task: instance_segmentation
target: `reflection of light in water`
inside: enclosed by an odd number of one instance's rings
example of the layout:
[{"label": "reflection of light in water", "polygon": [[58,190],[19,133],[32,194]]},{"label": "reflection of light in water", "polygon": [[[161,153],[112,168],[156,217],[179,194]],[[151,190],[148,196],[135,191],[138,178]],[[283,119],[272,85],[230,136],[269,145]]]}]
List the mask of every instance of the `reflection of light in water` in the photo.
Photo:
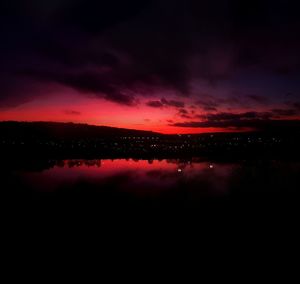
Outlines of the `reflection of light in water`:
[{"label": "reflection of light in water", "polygon": [[24,173],[26,179],[38,190],[55,190],[65,187],[63,186],[77,187],[77,183],[83,182],[89,185],[94,186],[100,185],[99,190],[104,186],[109,186],[111,182],[117,188],[138,192],[142,194],[149,190],[153,193],[153,188],[160,190],[168,190],[182,186],[181,182],[184,181],[185,187],[193,189],[195,186],[204,184],[204,188],[213,193],[217,191],[224,192],[227,188],[227,181],[238,165],[224,164],[213,164],[212,161],[204,161],[199,160],[189,161],[182,161],[174,159],[166,160],[155,160],[149,165],[148,160],[116,159],[112,161],[111,159],[96,160],[71,160],[57,161],[54,166],[42,172],[28,172]]}]

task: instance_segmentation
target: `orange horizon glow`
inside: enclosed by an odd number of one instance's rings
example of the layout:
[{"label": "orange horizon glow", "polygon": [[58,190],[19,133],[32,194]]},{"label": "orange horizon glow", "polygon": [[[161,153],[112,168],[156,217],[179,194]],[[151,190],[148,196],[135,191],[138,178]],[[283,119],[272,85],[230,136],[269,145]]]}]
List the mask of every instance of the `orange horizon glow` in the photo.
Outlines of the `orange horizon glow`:
[{"label": "orange horizon glow", "polygon": [[[0,110],[0,121],[19,121],[34,122],[38,121],[49,122],[62,122],[67,123],[69,122],[100,126],[104,126],[131,129],[150,131],[166,134],[181,134],[213,132],[223,131],[219,129],[205,129],[177,127],[168,125],[167,120],[181,121],[176,116],[176,111],[171,108],[152,108],[142,104],[135,106],[126,106],[107,101],[103,99],[88,98],[83,96],[71,94],[59,94],[50,98],[37,99],[27,103],[14,107]],[[69,114],[72,110],[75,114]]]},{"label": "orange horizon glow", "polygon": [[[150,107],[145,104],[146,99],[135,106],[128,106],[115,103],[99,98],[87,97],[71,92],[68,93],[64,92],[33,100],[18,106],[0,109],[0,121],[22,121],[33,122],[39,121],[50,122],[79,123],[91,125],[113,127],[149,131],[165,134],[196,134],[216,132],[237,132],[238,130],[223,128],[206,128],[178,127],[170,125],[173,122],[183,122],[187,120],[178,115],[178,109],[172,107],[156,108]],[[185,98],[186,110],[190,104],[189,100]],[[242,112],[246,110],[241,109],[236,112]],[[203,113],[200,109],[196,112]],[[267,111],[263,109],[256,111]],[[218,111],[226,111],[226,109]]]},{"label": "orange horizon glow", "polygon": [[229,132],[227,133],[234,132],[241,132],[250,130],[252,129],[238,130],[229,129],[217,128],[201,128],[201,130],[198,129],[200,128],[179,127],[167,126],[165,128],[158,126],[150,128],[139,126],[135,128],[129,125],[128,126],[124,125],[125,126],[115,125],[92,124],[91,124],[87,122],[77,122],[65,120],[43,120],[39,119],[33,120],[22,120],[11,119],[7,120],[0,120],[3,122],[8,122],[12,121],[21,122],[43,122],[66,123],[73,123],[84,124],[92,126],[102,126],[106,127],[123,128],[130,130],[152,131],[153,132],[161,134],[201,134],[208,133]]}]

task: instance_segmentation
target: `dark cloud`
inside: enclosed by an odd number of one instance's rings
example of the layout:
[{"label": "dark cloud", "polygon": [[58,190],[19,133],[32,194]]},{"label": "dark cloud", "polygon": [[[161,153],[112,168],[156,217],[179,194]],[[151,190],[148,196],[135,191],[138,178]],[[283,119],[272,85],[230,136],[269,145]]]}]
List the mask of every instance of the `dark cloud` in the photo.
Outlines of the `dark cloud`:
[{"label": "dark cloud", "polygon": [[[210,112],[214,112],[218,111],[219,108],[224,107],[229,107],[227,106],[240,108],[243,107],[249,107],[249,105],[253,105],[253,101],[256,104],[262,104],[263,100],[263,97],[259,96],[252,96],[246,95],[240,92],[233,91],[232,94],[230,94],[226,96],[221,97],[217,97],[212,95],[201,95],[201,98],[194,102],[194,104],[200,107],[203,111]],[[266,99],[265,102],[267,101]]]},{"label": "dark cloud", "polygon": [[269,101],[268,100],[266,97],[258,95],[248,95],[248,98],[253,101],[261,104],[265,104]]},{"label": "dark cloud", "polygon": [[131,106],[137,104],[135,96],[127,95],[125,90],[120,90],[112,84],[114,82],[109,83],[110,79],[96,72],[84,72],[82,71],[78,73],[70,72],[45,72],[29,71],[23,75],[34,77],[40,82],[47,82],[56,83],[73,88],[81,93],[86,94],[98,96],[117,103]]},{"label": "dark cloud", "polygon": [[221,104],[215,100],[217,99],[210,98],[206,99],[203,98],[195,102],[198,105],[204,110],[207,111],[217,111],[217,107]]},{"label": "dark cloud", "polygon": [[217,111],[217,108],[215,107],[206,106],[202,108],[204,109],[202,110],[209,111]]},{"label": "dark cloud", "polygon": [[156,108],[160,108],[164,106],[161,101],[150,101],[146,103],[146,105],[152,107]]},{"label": "dark cloud", "polygon": [[197,115],[198,118],[205,119],[211,121],[233,121],[251,119],[270,119],[273,115],[272,113],[268,112],[254,112],[234,113],[227,113],[221,112],[223,113],[211,114],[201,115]]},{"label": "dark cloud", "polygon": [[292,105],[295,109],[300,110],[300,102],[296,102],[292,103]]},{"label": "dark cloud", "polygon": [[185,106],[184,102],[175,100],[168,100],[164,98],[162,98],[161,101],[163,105],[170,106],[177,108],[183,108]]},{"label": "dark cloud", "polygon": [[178,113],[179,112],[181,114],[188,114],[188,111],[185,109],[179,109]]},{"label": "dark cloud", "polygon": [[180,117],[183,118],[188,119],[192,119],[193,117],[189,115],[185,114],[180,114]]},{"label": "dark cloud", "polygon": [[300,111],[298,111],[294,109],[272,109],[272,113],[273,113],[275,117],[277,115],[281,117],[282,116],[294,116],[300,113],[298,112]]},{"label": "dark cloud", "polygon": [[293,110],[287,109],[273,109],[272,111],[266,112],[253,112],[233,113],[225,112],[213,114],[207,114],[195,115],[192,119],[201,119],[201,121],[191,121],[172,123],[169,125],[180,127],[205,128],[209,128],[211,127],[218,128],[243,128],[247,127],[258,128],[276,124],[276,121],[280,121],[282,118],[287,117],[291,118],[299,113]]},{"label": "dark cloud", "polygon": [[[136,105],[138,97],[155,95],[157,91],[171,90],[173,94],[186,97],[192,94],[191,81],[196,80],[214,86],[222,84],[244,88],[265,83],[250,79],[255,74],[270,76],[274,85],[279,77],[283,80],[280,84],[286,93],[290,84],[299,89],[297,81],[300,72],[299,39],[296,35],[300,33],[300,27],[297,4],[291,1],[244,0],[213,0],[209,1],[187,0],[147,0],[143,1],[133,0],[124,1],[118,0],[104,1],[86,0],[39,1],[35,0],[1,1],[0,12],[0,30],[1,34],[0,61],[0,75],[16,86],[28,86],[34,81],[45,84],[52,83],[73,88],[85,95],[94,95],[114,102],[131,106]],[[0,84],[0,104],[5,105],[21,103],[41,94],[34,90],[24,93],[21,88],[17,91]],[[199,95],[199,105],[206,111],[217,111],[220,104],[233,104],[237,103],[228,99],[229,95],[224,95],[223,101],[203,101]],[[184,107],[183,102],[166,98],[155,104],[180,108]],[[251,95],[247,98],[256,103],[268,104],[261,95]],[[272,101],[273,94],[266,94]]]},{"label": "dark cloud", "polygon": [[285,104],[285,105],[291,109],[291,111],[293,110],[299,114],[300,114],[300,103],[299,101],[289,100],[290,101],[286,101]]},{"label": "dark cloud", "polygon": [[81,112],[74,110],[64,110],[64,113],[68,115],[78,116],[81,115]]},{"label": "dark cloud", "polygon": [[160,100],[149,101],[145,104],[151,107],[160,108],[164,107],[168,107],[183,108],[185,106],[184,102],[175,100],[168,100],[164,98],[163,98]]},{"label": "dark cloud", "polygon": [[300,120],[271,120],[251,119],[248,120],[226,121],[194,121],[178,123],[170,124],[172,126],[192,128],[220,128],[225,129],[223,128],[234,129],[246,129],[267,130],[274,130],[283,129],[288,130],[288,129],[292,131],[300,128]]},{"label": "dark cloud", "polygon": [[186,109],[182,108],[178,110],[178,115],[182,118],[188,119],[192,119],[193,118]]}]

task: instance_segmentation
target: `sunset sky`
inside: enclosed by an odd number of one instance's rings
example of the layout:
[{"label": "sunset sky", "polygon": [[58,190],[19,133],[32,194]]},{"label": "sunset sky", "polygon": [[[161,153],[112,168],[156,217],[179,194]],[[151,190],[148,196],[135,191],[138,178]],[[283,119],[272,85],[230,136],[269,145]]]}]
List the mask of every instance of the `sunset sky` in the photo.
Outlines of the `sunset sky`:
[{"label": "sunset sky", "polygon": [[136,0],[122,1],[44,0],[10,0],[0,4],[0,120],[73,122],[156,131],[164,133],[198,133],[216,131],[239,131],[258,128],[275,120],[300,120],[300,16],[295,1],[281,0],[212,0],[208,1],[192,0]]}]

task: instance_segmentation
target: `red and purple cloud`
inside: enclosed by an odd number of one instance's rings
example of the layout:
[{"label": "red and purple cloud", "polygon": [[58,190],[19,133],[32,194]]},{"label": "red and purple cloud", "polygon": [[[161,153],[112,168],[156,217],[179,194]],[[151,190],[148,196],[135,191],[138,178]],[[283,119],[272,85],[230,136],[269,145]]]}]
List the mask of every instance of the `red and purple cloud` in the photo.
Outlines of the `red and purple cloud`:
[{"label": "red and purple cloud", "polygon": [[8,3],[0,3],[1,44],[0,51],[0,120],[53,121],[74,122],[158,131],[165,133],[195,133],[215,131],[238,131],[268,127],[268,125],[293,123],[300,118],[300,24],[296,4],[291,2],[258,0],[246,1],[227,0],[199,1],[194,0],[110,1],[39,1],[35,0],[23,1],[12,0]]}]

